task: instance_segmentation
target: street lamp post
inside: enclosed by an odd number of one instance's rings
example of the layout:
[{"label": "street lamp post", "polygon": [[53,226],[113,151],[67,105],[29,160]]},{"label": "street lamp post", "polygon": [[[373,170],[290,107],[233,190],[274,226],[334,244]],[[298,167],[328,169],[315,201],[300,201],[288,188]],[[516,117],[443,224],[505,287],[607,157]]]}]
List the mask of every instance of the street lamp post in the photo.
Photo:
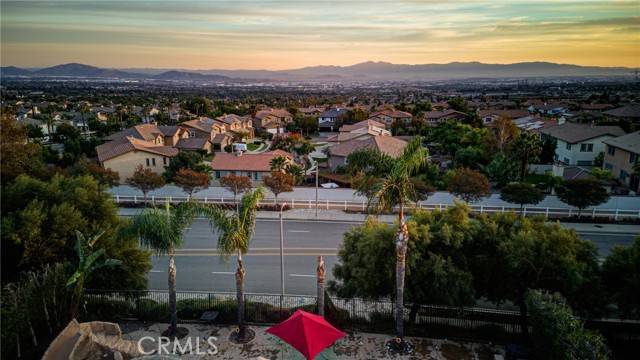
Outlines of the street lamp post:
[{"label": "street lamp post", "polygon": [[313,160],[315,161],[316,170],[315,185],[315,216],[317,219],[318,215],[318,182],[319,166],[318,161]]},{"label": "street lamp post", "polygon": [[280,217],[279,215],[280,223],[280,243],[281,277],[281,300],[284,296],[285,287],[284,282],[284,248],[283,243],[284,245],[283,224],[283,210],[286,203],[283,203],[280,210]]}]

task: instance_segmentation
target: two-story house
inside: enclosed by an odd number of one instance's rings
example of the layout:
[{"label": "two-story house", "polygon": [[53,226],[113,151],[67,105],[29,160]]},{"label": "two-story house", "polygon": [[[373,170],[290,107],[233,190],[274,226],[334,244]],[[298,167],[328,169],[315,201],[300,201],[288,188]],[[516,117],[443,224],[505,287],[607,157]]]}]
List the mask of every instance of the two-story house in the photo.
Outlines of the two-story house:
[{"label": "two-story house", "polygon": [[149,168],[159,175],[163,173],[171,158],[177,155],[179,150],[173,146],[159,145],[153,142],[138,139],[131,136],[126,136],[98,146],[96,148],[99,162],[104,168],[108,168],[119,173],[121,183],[124,183],[126,179],[132,176],[136,168],[140,165],[144,167]]},{"label": "two-story house", "polygon": [[541,128],[537,130],[541,135],[543,142],[547,138],[551,138],[556,139],[557,145],[554,159],[561,162],[566,165],[592,166],[598,153],[606,151],[604,141],[626,134],[619,126],[593,126],[577,124],[565,122],[559,125],[545,128]]},{"label": "two-story house", "polygon": [[241,133],[244,137],[244,139],[253,138],[255,135],[252,118],[249,116],[241,116],[233,114],[226,114],[214,119],[218,121],[223,124],[226,128],[227,132],[239,138]]},{"label": "two-story house", "polygon": [[640,131],[636,131],[625,135],[610,139],[604,141],[606,148],[603,166],[603,170],[610,170],[614,178],[619,180],[627,185],[631,191],[638,193],[640,190],[640,178],[634,175],[634,167],[640,160]]},{"label": "two-story house", "polygon": [[178,126],[188,132],[188,138],[195,138],[206,139],[213,144],[213,149],[219,150],[224,149],[224,147],[233,143],[233,135],[227,131],[227,128],[224,123],[207,117],[201,117],[197,119],[184,122]]},{"label": "two-story house", "polygon": [[379,112],[375,112],[370,115],[370,119],[386,124],[391,124],[395,121],[401,121],[407,123],[411,122],[413,115],[409,113],[403,111],[395,110],[384,110]]},{"label": "two-story house", "polygon": [[287,124],[293,122],[293,115],[284,109],[264,109],[257,112],[253,118],[253,127],[258,130],[263,129],[273,134],[284,133]]},{"label": "two-story house", "polygon": [[395,158],[401,155],[408,142],[395,137],[382,135],[384,136],[374,136],[364,139],[352,139],[333,146],[329,147],[329,152],[328,165],[332,172],[335,172],[338,166],[343,166],[347,165],[347,157],[354,151],[368,147],[379,151]]},{"label": "two-story house", "polygon": [[337,123],[339,118],[344,114],[346,114],[347,108],[332,108],[318,115],[318,124],[320,131],[324,130],[325,131],[331,131]]}]

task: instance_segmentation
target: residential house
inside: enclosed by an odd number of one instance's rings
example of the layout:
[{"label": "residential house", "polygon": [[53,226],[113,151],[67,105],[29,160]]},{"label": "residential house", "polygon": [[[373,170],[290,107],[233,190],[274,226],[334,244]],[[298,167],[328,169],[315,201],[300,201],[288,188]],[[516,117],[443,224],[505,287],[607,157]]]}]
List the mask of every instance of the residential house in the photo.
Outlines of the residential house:
[{"label": "residential house", "polygon": [[448,109],[450,110],[438,111],[432,111],[424,112],[423,116],[427,120],[429,124],[434,125],[451,120],[455,120],[460,121],[466,119],[467,115],[464,113],[454,110]]},{"label": "residential house", "polygon": [[287,163],[293,163],[294,157],[292,154],[281,150],[277,150],[256,154],[249,154],[239,151],[233,154],[227,153],[220,153],[215,156],[210,165],[213,170],[213,176],[214,180],[218,181],[222,178],[231,174],[239,176],[246,176],[255,182],[261,182],[264,175],[269,175],[271,171],[270,163],[272,159],[278,156],[284,156]]},{"label": "residential house", "polygon": [[171,146],[162,145],[158,145],[152,142],[138,139],[131,136],[126,136],[119,139],[111,141],[96,147],[99,162],[104,168],[108,168],[119,173],[120,177],[120,182],[124,183],[126,179],[132,176],[136,168],[140,165],[149,168],[159,175],[163,173],[171,157],[178,155],[178,149]]},{"label": "residential house", "polygon": [[310,107],[306,108],[299,108],[298,110],[305,116],[318,116],[325,111],[325,108],[323,107]]},{"label": "residential house", "polygon": [[529,111],[524,109],[511,109],[499,110],[493,109],[491,110],[479,110],[478,114],[482,120],[485,126],[489,126],[502,117],[505,116],[512,120],[526,117],[530,115]]},{"label": "residential house", "polygon": [[603,116],[605,120],[621,121],[619,120],[629,121],[633,123],[640,124],[640,104],[635,104],[603,112]]},{"label": "residential house", "polygon": [[224,147],[233,143],[233,135],[227,131],[227,126],[222,122],[206,117],[201,117],[197,119],[184,122],[179,125],[182,129],[188,132],[188,137],[193,138],[204,138],[210,140],[216,150],[222,150]]},{"label": "residential house", "polygon": [[143,123],[150,123],[154,121],[154,116],[160,113],[160,110],[155,107],[150,107],[149,112],[145,112],[145,108],[140,106],[134,106],[132,109],[132,113],[138,117],[140,118]]},{"label": "residential house", "polygon": [[254,128],[259,130],[263,129],[272,134],[281,133],[285,133],[287,124],[293,122],[293,115],[284,109],[274,109],[265,109],[258,111],[252,119]]},{"label": "residential house", "polygon": [[97,107],[91,107],[90,110],[93,116],[95,116],[97,120],[102,121],[104,121],[103,122],[107,120],[109,115],[112,115],[116,113],[116,109],[112,107],[104,107],[101,106]]},{"label": "residential house", "polygon": [[554,160],[559,161],[565,165],[592,166],[598,153],[606,151],[604,141],[626,134],[619,126],[593,126],[583,125],[566,122],[556,126],[542,128],[537,130],[541,135],[543,141],[549,137],[557,140],[557,145]]},{"label": "residential house", "polygon": [[408,124],[412,120],[413,116],[412,114],[403,111],[395,110],[384,110],[379,112],[375,112],[370,115],[370,119],[386,124],[391,124],[395,121],[402,121]]},{"label": "residential house", "polygon": [[25,114],[24,114],[17,117],[17,123],[20,125],[26,126],[27,125],[31,125],[40,128],[46,139],[47,138],[48,138],[49,133],[49,129],[46,121],[42,120],[34,119],[30,117],[29,117]]},{"label": "residential house", "polygon": [[390,136],[374,136],[364,140],[352,139],[330,147],[328,148],[330,155],[328,159],[328,165],[332,172],[335,172],[337,167],[347,165],[347,159],[348,155],[357,150],[369,147],[394,157],[400,156],[407,143],[406,141]]},{"label": "residential house", "polygon": [[344,125],[339,128],[339,134],[328,137],[326,141],[340,143],[349,140],[356,139],[363,140],[371,137],[384,135],[391,136],[391,133],[385,129],[385,124],[379,122],[371,119],[369,119],[354,124]]},{"label": "residential house", "polygon": [[235,137],[239,137],[240,134],[242,134],[249,139],[254,138],[255,135],[252,118],[249,116],[241,116],[233,114],[226,114],[214,119],[220,122],[225,126],[228,133]]},{"label": "residential house", "polygon": [[597,114],[601,113],[605,111],[611,110],[615,108],[613,105],[609,104],[585,104],[581,105],[581,112],[592,113],[597,113]]},{"label": "residential house", "polygon": [[344,114],[346,114],[347,108],[333,108],[321,113],[318,117],[318,124],[320,131],[324,130],[325,131],[331,131],[336,124],[338,123],[338,119]]},{"label": "residential house", "polygon": [[545,128],[558,125],[557,121],[544,118],[537,115],[530,115],[525,117],[519,118],[512,121],[519,129],[524,130],[530,130],[534,131],[538,133],[537,129]]},{"label": "residential house", "polygon": [[558,116],[568,111],[568,109],[565,105],[559,104],[545,104],[539,105],[533,105],[529,106],[527,110],[528,110],[532,113],[538,113],[542,115],[553,116]]},{"label": "residential house", "polygon": [[640,156],[640,131],[636,131],[619,137],[609,139],[604,141],[606,148],[603,166],[603,169],[611,171],[614,178],[627,185],[631,191],[640,192],[640,178],[634,175],[633,167],[639,162]]},{"label": "residential house", "polygon": [[170,146],[175,147],[180,139],[189,138],[189,133],[177,126],[159,126],[155,124],[140,124],[105,137],[105,141],[109,142],[119,140],[123,138],[130,137],[148,142],[156,146]]}]

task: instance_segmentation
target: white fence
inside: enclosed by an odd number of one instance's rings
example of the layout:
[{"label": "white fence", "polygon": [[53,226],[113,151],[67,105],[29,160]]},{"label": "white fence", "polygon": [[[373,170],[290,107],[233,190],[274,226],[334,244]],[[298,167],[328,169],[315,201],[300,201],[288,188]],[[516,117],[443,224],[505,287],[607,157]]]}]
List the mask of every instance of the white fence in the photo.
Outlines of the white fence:
[{"label": "white fence", "polygon": [[[367,207],[367,201],[333,200],[318,200],[317,208],[324,210],[337,210],[359,212],[365,212]],[[616,220],[627,218],[640,218],[640,210],[599,209],[599,208],[582,210],[581,215],[592,217],[599,217],[612,218]],[[547,217],[570,217],[578,214],[578,209],[573,208],[543,207],[523,207],[523,215],[543,215]],[[286,204],[290,209],[316,209],[316,200],[312,199],[278,199],[278,205]],[[489,214],[513,210],[517,212],[521,210],[519,206],[474,205],[470,205],[472,212]],[[178,203],[188,201],[188,197],[180,196],[149,196],[146,201],[150,203],[165,203],[168,199],[170,203]],[[194,197],[193,200],[205,204],[234,204],[234,198],[216,197]],[[112,195],[117,203],[127,203],[140,204],[144,202],[143,197],[138,196]],[[437,204],[420,202],[416,205],[422,209],[432,210],[436,209],[443,210],[452,205],[448,204]],[[259,205],[276,205],[275,199],[262,200]]]}]

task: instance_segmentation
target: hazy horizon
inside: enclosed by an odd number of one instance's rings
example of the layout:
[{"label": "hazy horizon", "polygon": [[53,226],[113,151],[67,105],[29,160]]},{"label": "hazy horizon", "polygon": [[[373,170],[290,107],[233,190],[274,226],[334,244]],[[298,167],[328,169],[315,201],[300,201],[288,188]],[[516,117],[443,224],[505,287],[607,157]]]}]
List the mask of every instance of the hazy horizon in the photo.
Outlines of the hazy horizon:
[{"label": "hazy horizon", "polygon": [[41,68],[70,63],[79,63],[103,68],[124,69],[136,68],[202,70],[265,70],[278,71],[320,66],[349,66],[369,61],[412,65],[478,62],[489,64],[509,64],[525,62],[545,62],[586,66],[640,68],[640,8],[637,1],[563,0],[528,0],[509,2],[495,0],[371,1],[298,1],[240,0],[232,2],[220,1],[125,1],[69,0],[47,1],[26,0],[22,1],[2,1],[0,14],[2,65],[24,68]]}]

